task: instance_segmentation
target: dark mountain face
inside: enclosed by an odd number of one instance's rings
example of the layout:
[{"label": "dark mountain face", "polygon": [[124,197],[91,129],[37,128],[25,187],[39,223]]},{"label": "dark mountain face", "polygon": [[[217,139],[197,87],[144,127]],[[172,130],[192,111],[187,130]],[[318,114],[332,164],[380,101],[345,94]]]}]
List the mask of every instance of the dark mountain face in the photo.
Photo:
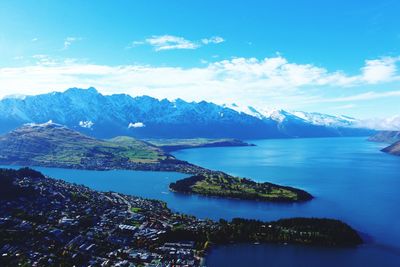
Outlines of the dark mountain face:
[{"label": "dark mountain face", "polygon": [[62,93],[57,92],[46,94],[26,97],[22,99],[4,99],[0,101],[0,133],[5,133],[25,123],[43,123],[51,120],[86,134],[100,138],[107,138],[119,135],[125,135],[143,138],[191,138],[196,137],[219,138],[238,138],[243,139],[264,138],[311,137],[351,135],[365,135],[367,131],[363,129],[343,128],[315,125],[305,120],[288,118],[282,123],[267,117],[261,118],[237,111],[226,107],[203,101],[199,102],[186,102],[180,99],[174,101],[160,100],[147,96],[133,97],[123,94],[107,96],[100,94],[94,88],[84,89],[72,88]]},{"label": "dark mountain face", "polygon": [[383,149],[382,151],[390,154],[400,156],[400,141],[398,141],[393,144]]}]

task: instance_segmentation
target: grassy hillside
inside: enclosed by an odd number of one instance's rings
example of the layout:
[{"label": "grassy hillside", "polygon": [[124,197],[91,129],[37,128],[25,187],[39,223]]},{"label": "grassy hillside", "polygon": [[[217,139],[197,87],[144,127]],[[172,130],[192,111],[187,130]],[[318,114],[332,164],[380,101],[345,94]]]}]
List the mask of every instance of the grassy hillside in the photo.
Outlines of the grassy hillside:
[{"label": "grassy hillside", "polygon": [[108,141],[95,139],[84,135],[60,125],[52,123],[46,123],[37,125],[39,124],[26,125],[0,137],[0,162],[7,164],[51,165],[60,166],[99,165],[111,165],[125,162],[140,163],[155,163],[168,158],[169,156],[156,147],[132,138],[119,137]]}]

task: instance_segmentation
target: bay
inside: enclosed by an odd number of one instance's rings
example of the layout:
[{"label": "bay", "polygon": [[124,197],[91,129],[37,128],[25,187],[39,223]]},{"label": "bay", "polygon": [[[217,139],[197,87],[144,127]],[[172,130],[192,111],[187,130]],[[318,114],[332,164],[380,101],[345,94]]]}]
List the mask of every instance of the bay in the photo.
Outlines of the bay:
[{"label": "bay", "polygon": [[183,150],[173,153],[176,157],[207,168],[224,171],[230,174],[247,177],[261,182],[266,181],[302,188],[314,195],[316,199],[303,203],[267,203],[176,194],[168,190],[169,183],[187,176],[179,173],[128,171],[94,171],[48,168],[36,168],[49,176],[80,184],[84,184],[94,189],[104,191],[113,191],[162,200],[174,211],[195,215],[200,218],[227,219],[238,217],[271,220],[292,217],[322,217],[340,219],[360,231],[367,243],[356,248],[342,248],[342,249],[270,244],[263,245],[241,244],[216,247],[210,251],[207,261],[208,266],[376,266],[400,266],[400,193],[400,158],[380,152],[384,144],[367,142],[364,138],[314,138],[312,139],[286,139],[250,141],[257,146],[246,147],[205,148]]}]

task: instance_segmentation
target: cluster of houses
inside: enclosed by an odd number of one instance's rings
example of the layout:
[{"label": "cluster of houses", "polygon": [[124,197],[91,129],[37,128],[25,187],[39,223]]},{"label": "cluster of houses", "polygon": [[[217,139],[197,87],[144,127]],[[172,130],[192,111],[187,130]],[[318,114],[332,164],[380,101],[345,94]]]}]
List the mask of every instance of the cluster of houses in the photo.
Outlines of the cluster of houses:
[{"label": "cluster of houses", "polygon": [[33,189],[35,193],[30,196],[16,197],[12,199],[0,199],[0,266],[24,264],[31,266],[53,265],[122,266],[202,266],[201,258],[197,249],[198,245],[193,241],[184,240],[177,242],[168,240],[166,234],[171,232],[175,227],[185,227],[193,229],[213,226],[213,222],[173,213],[167,208],[165,203],[159,201],[146,199],[109,192],[98,192],[82,186],[48,178],[26,178],[15,178],[15,183],[18,187]]}]

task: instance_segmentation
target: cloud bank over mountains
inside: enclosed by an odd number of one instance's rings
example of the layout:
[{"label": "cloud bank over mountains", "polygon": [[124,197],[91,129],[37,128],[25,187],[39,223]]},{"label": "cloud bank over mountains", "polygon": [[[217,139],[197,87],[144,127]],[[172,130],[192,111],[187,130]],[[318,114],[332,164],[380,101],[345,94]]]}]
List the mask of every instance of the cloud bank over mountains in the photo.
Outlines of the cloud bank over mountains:
[{"label": "cloud bank over mountains", "polygon": [[[94,86],[104,94],[125,93],[132,95],[148,95],[159,98],[175,99],[180,98],[190,101],[208,100],[219,104],[228,103],[235,103],[259,106],[267,105],[280,108],[296,108],[314,103],[337,103],[337,107],[354,107],[354,102],[374,99],[400,96],[400,90],[395,87],[383,90],[372,89],[360,91],[351,89],[355,88],[391,84],[400,81],[400,76],[398,72],[398,64],[400,57],[383,57],[378,59],[366,60],[358,73],[353,75],[347,74],[342,71],[329,71],[322,67],[311,64],[302,64],[291,62],[279,54],[275,56],[262,59],[240,57],[213,62],[203,67],[184,68],[180,67],[157,67],[145,65],[127,65],[113,66],[96,64],[70,59],[63,60],[53,59],[45,55],[36,56],[36,65],[21,67],[12,67],[0,68],[0,97],[12,94],[27,95],[43,93],[54,91],[62,91],[72,86],[84,88]],[[162,45],[169,45],[171,39],[161,41],[151,41],[159,49],[168,49]],[[216,37],[202,41],[218,43],[222,41]],[[176,40],[181,45],[191,45]],[[337,92],[327,96],[326,92]]]}]

